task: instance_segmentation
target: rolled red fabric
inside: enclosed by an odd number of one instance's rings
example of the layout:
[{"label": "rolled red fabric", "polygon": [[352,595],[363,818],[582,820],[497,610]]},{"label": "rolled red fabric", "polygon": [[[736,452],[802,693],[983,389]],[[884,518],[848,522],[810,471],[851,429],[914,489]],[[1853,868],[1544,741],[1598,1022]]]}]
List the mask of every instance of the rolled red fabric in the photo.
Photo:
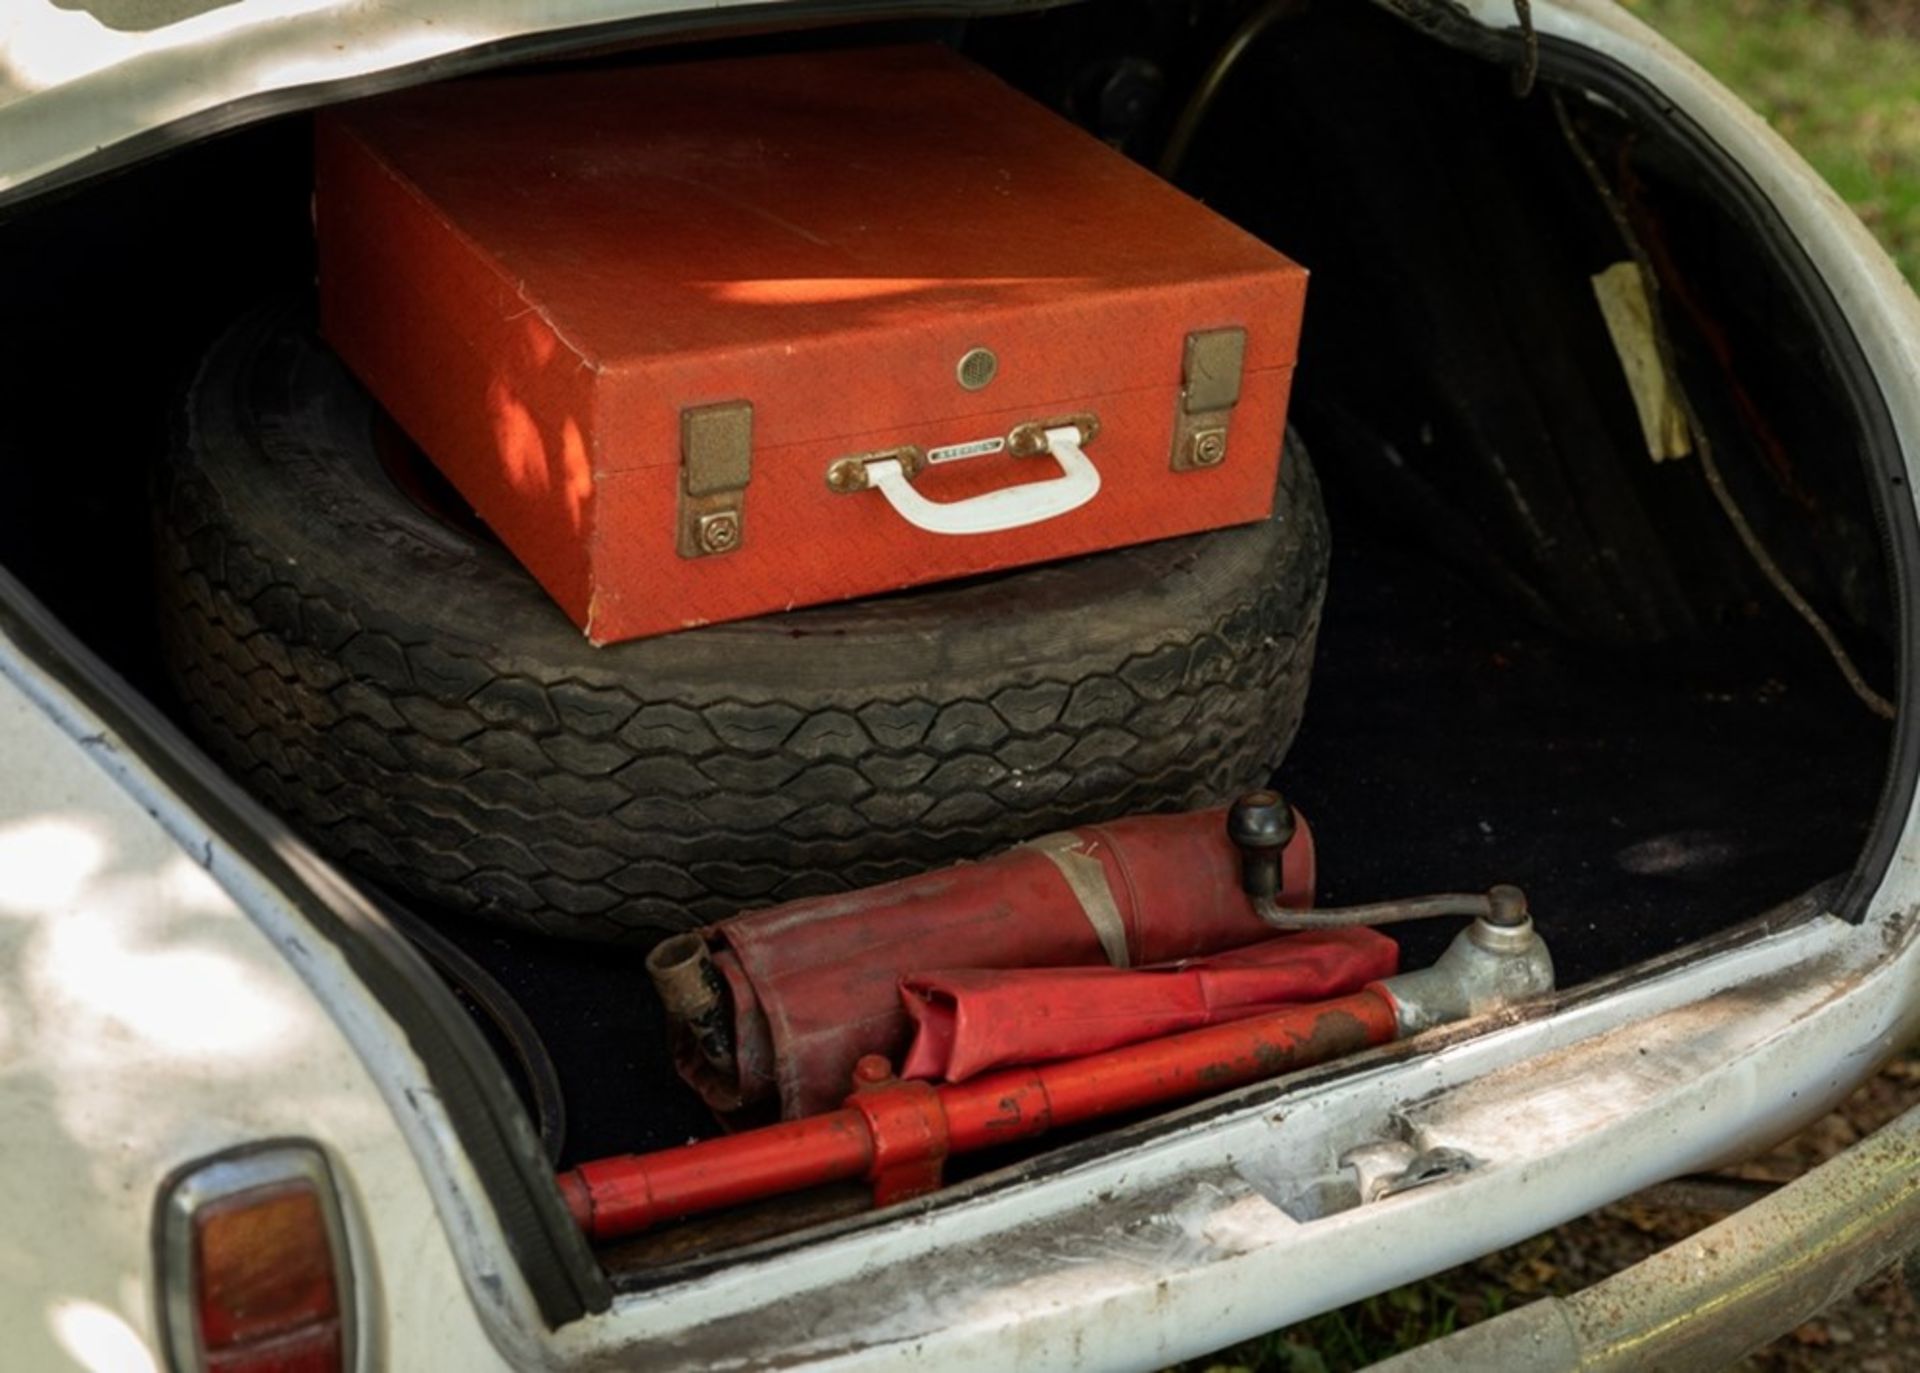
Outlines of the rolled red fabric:
[{"label": "rolled red fabric", "polygon": [[[1274,931],[1256,912],[1243,885],[1242,856],[1226,832],[1226,807],[1186,813],[1129,817],[1052,836],[987,858],[852,892],[803,899],[730,918],[705,932],[712,959],[731,1001],[735,1062],[731,1071],[716,1071],[685,1035],[674,1050],[681,1075],[716,1111],[739,1125],[775,1104],[786,1120],[830,1111],[845,1101],[857,1060],[871,1053],[898,1062],[913,1030],[900,1004],[900,977],[918,969],[1152,966],[1273,939]],[[1310,826],[1296,811],[1294,837],[1283,853],[1281,906],[1312,908],[1315,864]]]},{"label": "rolled red fabric", "polygon": [[1398,945],[1376,930],[1357,928],[1284,935],[1225,953],[1148,968],[967,969],[906,974],[898,986],[914,1035],[901,1072],[902,1078],[959,1082],[995,1068],[1080,1057],[1140,1041],[1254,1015],[1280,1007],[1346,995],[1398,971]]}]

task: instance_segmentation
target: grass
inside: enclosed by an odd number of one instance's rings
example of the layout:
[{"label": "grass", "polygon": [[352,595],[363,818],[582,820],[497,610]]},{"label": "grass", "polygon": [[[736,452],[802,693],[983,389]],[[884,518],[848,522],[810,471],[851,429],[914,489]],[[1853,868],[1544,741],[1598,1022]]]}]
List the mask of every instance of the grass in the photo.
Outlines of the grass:
[{"label": "grass", "polygon": [[1628,0],[1628,7],[1693,56],[1758,110],[1849,202],[1890,251],[1910,281],[1920,282],[1920,3],[1879,0]]},{"label": "grass", "polygon": [[[1882,241],[1910,281],[1920,285],[1920,0],[1624,0],[1628,7],[1705,66],[1772,123],[1854,208]],[[1458,1326],[1489,1317],[1513,1302],[1574,1288],[1547,1264],[1543,1281],[1491,1282],[1484,1263],[1398,1289],[1183,1365],[1187,1373],[1342,1373],[1446,1335]]]},{"label": "grass", "polygon": [[1507,1293],[1498,1286],[1481,1285],[1470,1302],[1462,1302],[1461,1285],[1434,1280],[1405,1286],[1277,1332],[1262,1336],[1185,1367],[1205,1373],[1335,1373],[1339,1370],[1358,1369],[1398,1351],[1413,1348],[1451,1333],[1461,1322],[1464,1304],[1476,1320],[1500,1313],[1507,1303]]}]

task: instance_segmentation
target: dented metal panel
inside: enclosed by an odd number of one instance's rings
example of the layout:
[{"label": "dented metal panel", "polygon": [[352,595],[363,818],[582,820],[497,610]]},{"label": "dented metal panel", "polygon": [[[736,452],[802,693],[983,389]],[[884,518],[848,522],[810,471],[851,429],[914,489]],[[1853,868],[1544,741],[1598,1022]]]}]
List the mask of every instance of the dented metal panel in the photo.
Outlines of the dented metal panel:
[{"label": "dented metal panel", "polygon": [[[1550,1015],[1479,1026],[1480,1034],[1373,1054],[1350,1073],[1249,1095],[1230,1115],[1196,1107],[1172,1133],[1123,1135],[1043,1180],[987,1179],[883,1232],[849,1228],[797,1253],[770,1247],[725,1271],[627,1297],[615,1309],[636,1324],[663,1315],[675,1331],[671,1344],[638,1345],[673,1368],[752,1363],[772,1328],[787,1332],[787,1357],[831,1366],[1046,1367],[1148,1368],[1276,1326],[1478,1255],[1672,1174],[1710,1166],[1747,1138],[1785,1133],[1842,1097],[1859,1075],[1915,1029],[1904,966],[1915,954],[1903,934],[1892,964],[1812,900],[1776,916],[1782,926],[1715,960],[1710,975],[1678,964],[1653,981],[1574,998]],[[1399,1136],[1418,1146],[1467,1145],[1477,1165],[1366,1205],[1339,1162],[1356,1145]],[[781,1284],[763,1327],[725,1316],[726,1291],[753,1282]],[[1680,1064],[1653,1064],[1661,1051],[1696,1045]]]},{"label": "dented metal panel", "polygon": [[1915,1251],[1920,1239],[1920,1110],[1916,1108],[1807,1175],[1732,1216],[1567,1299],[1552,1296],[1376,1366],[1377,1373],[1441,1373],[1445,1370],[1497,1368],[1519,1373],[1727,1367]]}]

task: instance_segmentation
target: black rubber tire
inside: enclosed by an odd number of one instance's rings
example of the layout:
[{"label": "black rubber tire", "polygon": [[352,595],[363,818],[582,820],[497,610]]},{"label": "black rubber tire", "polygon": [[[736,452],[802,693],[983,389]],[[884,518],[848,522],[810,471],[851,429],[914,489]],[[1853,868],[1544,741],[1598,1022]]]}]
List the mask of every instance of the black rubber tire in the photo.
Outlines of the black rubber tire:
[{"label": "black rubber tire", "polygon": [[1206,805],[1265,778],[1290,744],[1305,702],[1329,547],[1316,481],[1302,447],[1290,441],[1276,514],[1270,521],[923,591],[594,649],[502,548],[431,516],[402,493],[378,460],[375,405],[301,319],[281,310],[245,318],[214,346],[191,388],[157,505],[162,624],[170,668],[193,727],[217,757],[342,861],[439,905],[558,935],[605,939],[705,922],[747,907],[890,880],[1058,828],[1120,814]]}]

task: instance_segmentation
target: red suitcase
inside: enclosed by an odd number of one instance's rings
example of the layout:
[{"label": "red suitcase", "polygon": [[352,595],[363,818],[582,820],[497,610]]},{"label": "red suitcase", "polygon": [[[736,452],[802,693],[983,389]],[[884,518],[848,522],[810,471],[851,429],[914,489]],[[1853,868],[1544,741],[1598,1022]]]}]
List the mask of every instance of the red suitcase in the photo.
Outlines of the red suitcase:
[{"label": "red suitcase", "polygon": [[1261,519],[1270,513],[1306,281],[1301,268],[1057,117],[942,48],[847,51],[454,82],[385,97],[321,117],[316,148],[322,331],[378,398],[593,640],[609,642]]}]

